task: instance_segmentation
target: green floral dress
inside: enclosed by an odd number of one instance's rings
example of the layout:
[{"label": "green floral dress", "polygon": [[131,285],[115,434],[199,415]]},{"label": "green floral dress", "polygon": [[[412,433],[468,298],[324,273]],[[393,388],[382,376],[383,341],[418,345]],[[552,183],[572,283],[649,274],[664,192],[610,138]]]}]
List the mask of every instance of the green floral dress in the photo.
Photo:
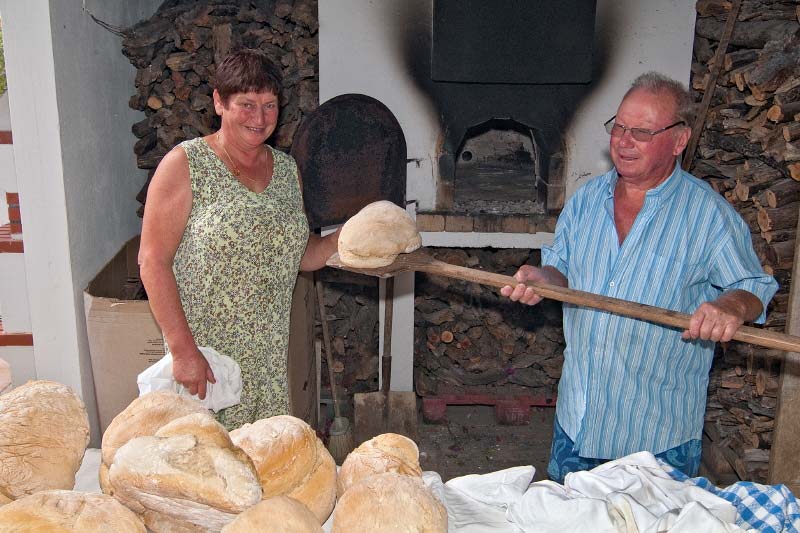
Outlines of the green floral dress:
[{"label": "green floral dress", "polygon": [[308,224],[303,208],[296,163],[291,156],[271,148],[274,161],[273,177],[262,193],[252,192],[238,181],[201,137],[181,143],[188,157],[192,192],[192,208],[186,228],[174,260],[174,270],[184,311],[197,345],[211,347],[237,361],[242,370],[243,387],[240,404],[220,411],[216,417],[229,430],[262,418],[289,412],[287,360],[291,299],[300,263],[308,238]]}]

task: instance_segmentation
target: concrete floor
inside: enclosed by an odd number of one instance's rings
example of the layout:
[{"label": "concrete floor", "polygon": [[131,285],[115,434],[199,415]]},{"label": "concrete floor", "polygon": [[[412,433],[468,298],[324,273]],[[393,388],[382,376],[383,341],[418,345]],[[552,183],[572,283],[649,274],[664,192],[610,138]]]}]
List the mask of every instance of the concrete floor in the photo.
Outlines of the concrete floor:
[{"label": "concrete floor", "polygon": [[447,424],[428,424],[421,422],[418,427],[419,434],[417,442],[420,452],[420,463],[423,470],[437,471],[444,481],[467,474],[483,474],[515,466],[533,465],[536,470],[534,480],[547,479],[546,468],[549,457],[555,408],[533,408],[530,423],[524,426],[513,426],[501,425],[496,422],[493,408],[488,406],[448,406]]}]

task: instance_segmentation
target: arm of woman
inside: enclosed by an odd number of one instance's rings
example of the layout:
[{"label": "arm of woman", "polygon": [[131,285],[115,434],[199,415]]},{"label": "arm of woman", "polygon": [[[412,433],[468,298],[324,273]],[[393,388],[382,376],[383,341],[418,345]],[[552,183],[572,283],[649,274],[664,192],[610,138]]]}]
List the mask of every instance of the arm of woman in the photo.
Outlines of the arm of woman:
[{"label": "arm of woman", "polygon": [[[341,228],[338,228],[335,232],[324,237],[311,233],[307,242],[306,248],[300,263],[300,270],[306,272],[318,270],[324,267],[327,261],[338,249],[338,238]],[[298,172],[298,181],[301,191],[303,190],[302,177]]]},{"label": "arm of woman", "polygon": [[301,260],[300,267],[300,271],[315,271],[325,266],[326,262],[338,249],[338,238],[341,228],[338,228],[335,232],[324,237],[314,234],[310,234],[304,254]]},{"label": "arm of woman", "polygon": [[173,375],[176,381],[186,387],[190,394],[198,394],[201,399],[205,398],[207,381],[214,383],[215,378],[207,361],[197,347],[182,307],[173,270],[173,261],[188,221],[192,203],[192,196],[187,155],[182,148],[174,148],[162,160],[152,178],[148,191],[143,220],[139,259],[141,277],[147,292],[151,309],[169,346],[173,359]]}]

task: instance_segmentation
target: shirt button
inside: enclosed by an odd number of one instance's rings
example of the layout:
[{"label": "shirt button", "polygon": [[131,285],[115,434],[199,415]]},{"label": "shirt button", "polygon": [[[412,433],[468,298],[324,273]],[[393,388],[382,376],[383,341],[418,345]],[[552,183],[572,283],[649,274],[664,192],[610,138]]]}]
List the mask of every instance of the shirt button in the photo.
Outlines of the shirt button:
[{"label": "shirt button", "polygon": [[612,282],[609,282],[609,286],[612,287],[614,287],[616,285],[614,281],[610,281]]}]

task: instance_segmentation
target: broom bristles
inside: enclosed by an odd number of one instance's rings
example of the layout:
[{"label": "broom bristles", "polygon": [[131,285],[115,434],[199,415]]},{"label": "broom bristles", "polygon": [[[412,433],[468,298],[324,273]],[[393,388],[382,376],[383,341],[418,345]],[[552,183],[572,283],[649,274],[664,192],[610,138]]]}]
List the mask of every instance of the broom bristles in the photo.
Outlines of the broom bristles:
[{"label": "broom bristles", "polygon": [[354,447],[354,440],[350,424],[348,419],[343,417],[337,417],[331,425],[329,437],[328,449],[335,462],[340,465]]}]

